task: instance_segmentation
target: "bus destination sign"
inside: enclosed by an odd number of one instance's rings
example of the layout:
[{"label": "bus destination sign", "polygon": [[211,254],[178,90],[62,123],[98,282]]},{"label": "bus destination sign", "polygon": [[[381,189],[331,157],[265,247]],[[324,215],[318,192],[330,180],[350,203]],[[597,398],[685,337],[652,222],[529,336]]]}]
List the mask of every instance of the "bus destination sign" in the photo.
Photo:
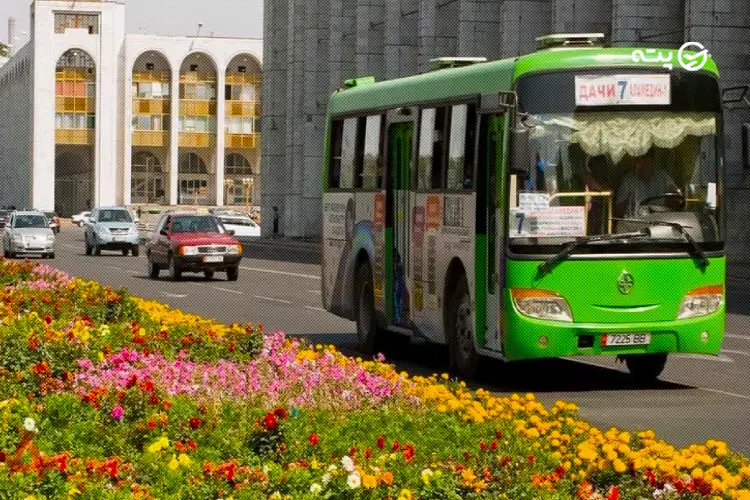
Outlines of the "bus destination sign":
[{"label": "bus destination sign", "polygon": [[670,82],[670,74],[645,74],[641,75],[576,75],[575,81],[576,106],[640,105],[671,105]]}]

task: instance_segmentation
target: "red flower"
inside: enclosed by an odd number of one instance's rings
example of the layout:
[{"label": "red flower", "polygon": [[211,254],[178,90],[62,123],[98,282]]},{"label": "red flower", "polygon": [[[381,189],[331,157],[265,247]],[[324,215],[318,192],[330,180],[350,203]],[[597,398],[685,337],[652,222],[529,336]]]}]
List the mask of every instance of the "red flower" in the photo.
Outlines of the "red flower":
[{"label": "red flower", "polygon": [[496,451],[498,447],[498,443],[497,441],[493,441],[490,445],[490,449],[492,452]]},{"label": "red flower", "polygon": [[618,500],[619,498],[619,490],[617,486],[612,486],[607,497],[607,500]]},{"label": "red flower", "polygon": [[281,419],[285,419],[287,417],[287,413],[285,409],[281,408],[277,408],[274,412],[275,416],[276,416]]},{"label": "red flower", "polygon": [[6,453],[2,451],[0,451],[0,463],[4,463],[6,461],[7,457]]},{"label": "red flower", "polygon": [[528,456],[528,461],[530,464],[534,464],[535,462],[535,457],[533,454]]},{"label": "red flower", "polygon": [[149,403],[153,405],[157,405],[159,404],[159,400],[157,396],[156,395],[152,395],[149,399]]},{"label": "red flower", "polygon": [[144,391],[148,393],[152,393],[154,389],[154,385],[152,380],[147,380],[143,382],[141,386]]},{"label": "red flower", "polygon": [[192,417],[189,421],[190,427],[193,429],[198,429],[201,424],[201,423],[200,419],[196,417]]},{"label": "red flower", "polygon": [[187,444],[190,449],[193,450],[197,449],[197,445],[193,440],[189,440]]},{"label": "red flower", "polygon": [[317,434],[313,433],[308,436],[308,441],[309,441],[311,445],[315,446],[317,445],[319,441],[319,437]]},{"label": "red flower", "polygon": [[392,451],[398,451],[400,447],[399,443],[396,439],[393,444],[392,447]]},{"label": "red flower", "polygon": [[372,450],[370,448],[366,448],[365,452],[365,456],[368,460],[369,459],[372,457]]},{"label": "red flower", "polygon": [[381,435],[377,440],[377,446],[380,450],[381,449],[384,447],[385,443],[385,437]]},{"label": "red flower", "polygon": [[479,447],[482,451],[486,451],[487,447],[486,443],[484,441],[480,441],[479,446]]},{"label": "red flower", "polygon": [[351,447],[348,453],[349,455],[349,456],[353,457],[356,453],[356,447]]},{"label": "red flower", "polygon": [[503,436],[503,433],[499,430],[495,432],[495,435],[498,440],[501,440]]},{"label": "red flower", "polygon": [[272,413],[268,413],[263,419],[263,423],[266,428],[270,430],[274,430],[277,428],[278,424],[276,416]]},{"label": "red flower", "polygon": [[53,321],[51,316],[49,315],[45,315],[44,320],[44,322],[48,325],[50,325],[52,322]]},{"label": "red flower", "polygon": [[511,461],[511,457],[509,456],[504,456],[501,462],[501,466],[505,466],[509,464]]},{"label": "red flower", "polygon": [[409,462],[412,460],[415,455],[415,449],[413,445],[409,444],[408,444],[404,446],[403,450],[403,454],[406,461]]}]

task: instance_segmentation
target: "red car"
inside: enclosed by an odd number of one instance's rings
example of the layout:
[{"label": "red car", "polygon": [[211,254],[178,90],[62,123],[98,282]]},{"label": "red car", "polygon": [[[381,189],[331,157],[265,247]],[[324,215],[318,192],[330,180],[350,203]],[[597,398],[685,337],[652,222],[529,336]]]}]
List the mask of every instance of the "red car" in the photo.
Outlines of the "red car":
[{"label": "red car", "polygon": [[146,245],[149,277],[156,279],[162,269],[168,269],[170,278],[174,280],[179,280],[183,272],[203,273],[207,279],[212,278],[215,272],[226,272],[228,281],[237,281],[243,248],[231,231],[226,231],[218,222],[214,216],[191,213],[172,212],[164,214],[156,224],[153,238]]}]

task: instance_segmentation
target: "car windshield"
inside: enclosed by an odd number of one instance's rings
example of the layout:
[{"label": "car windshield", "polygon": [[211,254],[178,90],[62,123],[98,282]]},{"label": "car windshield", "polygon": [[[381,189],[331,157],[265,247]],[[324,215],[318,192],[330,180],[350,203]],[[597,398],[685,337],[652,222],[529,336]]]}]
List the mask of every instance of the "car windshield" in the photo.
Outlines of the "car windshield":
[{"label": "car windshield", "polygon": [[238,225],[242,226],[255,227],[256,225],[251,219],[247,218],[241,218],[221,217],[220,219],[224,225]]},{"label": "car windshield", "polygon": [[[706,249],[718,250],[723,247],[722,165],[719,139],[721,116],[716,104],[718,92],[711,77],[691,75],[670,83],[669,75],[580,75],[562,72],[557,74],[531,76],[518,85],[521,104],[527,114],[524,123],[530,130],[530,164],[524,173],[512,172],[508,236],[512,250],[523,253],[551,252],[579,237],[633,232],[660,222],[676,223],[688,229],[692,237]],[[667,98],[650,102],[655,93],[644,94],[638,104],[614,105],[608,101],[610,85],[618,95],[636,85],[657,87],[660,83],[665,86]],[[654,245],[683,246],[687,244],[681,232],[659,231],[657,237],[637,241],[624,238],[607,240],[606,246],[641,245],[644,251],[653,251]],[[552,98],[550,88],[565,89]]]},{"label": "car windshield", "polygon": [[210,216],[181,216],[172,218],[172,224],[171,231],[174,233],[221,233],[220,229],[214,217]]},{"label": "car windshield", "polygon": [[14,226],[16,228],[48,228],[48,221],[44,215],[18,215],[15,217]]},{"label": "car windshield", "polygon": [[101,210],[98,217],[98,221],[101,222],[129,223],[133,222],[132,218],[129,212],[125,210]]}]

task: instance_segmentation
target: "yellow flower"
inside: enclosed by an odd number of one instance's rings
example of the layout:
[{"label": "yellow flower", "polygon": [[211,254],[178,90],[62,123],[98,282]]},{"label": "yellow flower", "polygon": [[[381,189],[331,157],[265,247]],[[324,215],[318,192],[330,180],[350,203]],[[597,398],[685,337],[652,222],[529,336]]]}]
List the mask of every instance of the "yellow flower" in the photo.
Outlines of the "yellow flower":
[{"label": "yellow flower", "polygon": [[413,500],[413,495],[411,491],[407,489],[402,489],[399,495],[398,500]]},{"label": "yellow flower", "polygon": [[366,474],[365,473],[362,477],[362,485],[366,488],[373,488],[377,486],[377,478],[374,476]]},{"label": "yellow flower", "polygon": [[627,468],[624,462],[618,458],[613,461],[613,465],[614,469],[617,473],[621,473],[626,472]]},{"label": "yellow flower", "polygon": [[173,456],[168,466],[170,470],[175,470],[178,468],[180,464],[178,460]]},{"label": "yellow flower", "polygon": [[191,460],[187,454],[183,453],[182,452],[179,456],[179,463],[182,465],[187,467],[191,464]]},{"label": "yellow flower", "polygon": [[429,485],[430,479],[433,475],[434,474],[432,470],[428,468],[424,469],[421,473],[421,477],[425,485]]}]

